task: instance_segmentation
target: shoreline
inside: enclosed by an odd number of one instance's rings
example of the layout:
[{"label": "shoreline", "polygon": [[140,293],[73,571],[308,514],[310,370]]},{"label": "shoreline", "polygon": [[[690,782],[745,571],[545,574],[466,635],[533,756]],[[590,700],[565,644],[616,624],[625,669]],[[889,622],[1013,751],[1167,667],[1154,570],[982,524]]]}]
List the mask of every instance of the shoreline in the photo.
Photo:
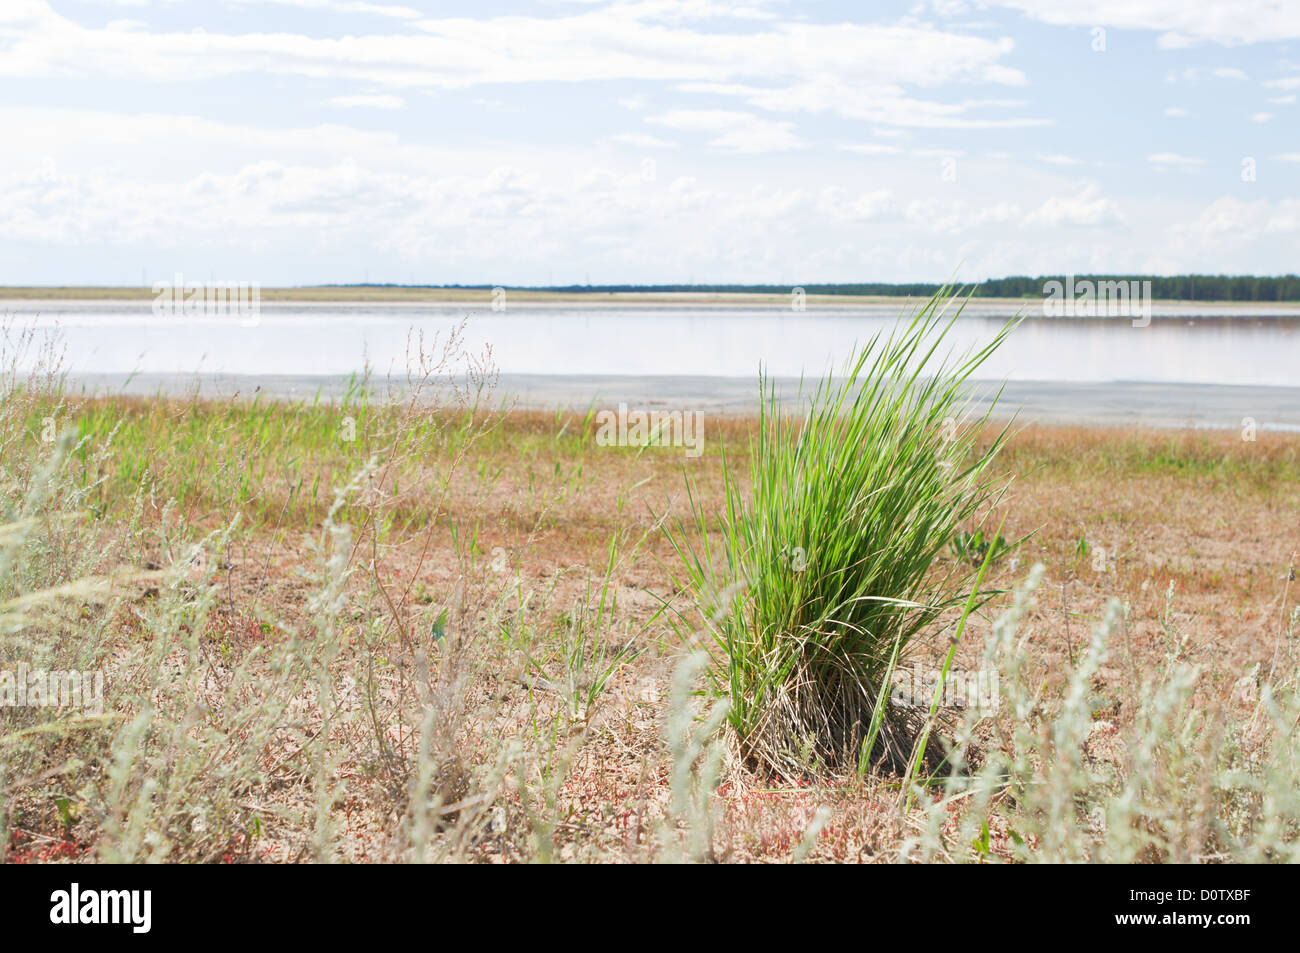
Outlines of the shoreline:
[{"label": "shoreline", "polygon": [[[1262,432],[1300,432],[1300,388],[1116,381],[1100,383],[1032,381],[972,381],[968,394],[972,415],[983,415],[999,386],[1003,390],[994,419],[1016,417],[1018,422],[1109,427],[1151,427],[1163,429],[1240,429],[1249,417]],[[621,403],[643,409],[690,410],[721,417],[740,418],[757,416],[759,404],[757,379],[724,377],[502,374],[485,402],[490,406],[525,411],[611,409]],[[302,375],[90,374],[67,377],[68,393],[90,397],[196,397],[212,400],[253,399],[339,401],[355,378],[343,375]],[[775,378],[773,382],[785,407],[799,406],[798,378]],[[384,378],[371,381],[374,392],[384,388]]]},{"label": "shoreline", "polygon": [[[560,292],[507,289],[506,299],[533,308],[593,308],[664,309],[700,307],[791,310],[791,295],[766,293],[626,292]],[[345,307],[363,304],[416,307],[455,307],[473,303],[489,310],[493,301],[491,289],[264,288],[259,291],[260,302],[272,304],[309,304],[319,307]],[[0,287],[0,313],[13,306],[28,307],[33,300],[52,305],[151,301],[157,296],[150,288],[32,287]],[[1274,316],[1300,317],[1300,302],[1244,302],[1168,299],[1152,299],[1153,308],[1175,308],[1191,313],[1226,309],[1244,313],[1241,317]],[[843,295],[807,294],[804,302],[808,309],[844,309],[895,304],[901,308],[927,299],[920,296],[892,295]],[[969,306],[1035,309],[1044,298],[971,297]]]}]

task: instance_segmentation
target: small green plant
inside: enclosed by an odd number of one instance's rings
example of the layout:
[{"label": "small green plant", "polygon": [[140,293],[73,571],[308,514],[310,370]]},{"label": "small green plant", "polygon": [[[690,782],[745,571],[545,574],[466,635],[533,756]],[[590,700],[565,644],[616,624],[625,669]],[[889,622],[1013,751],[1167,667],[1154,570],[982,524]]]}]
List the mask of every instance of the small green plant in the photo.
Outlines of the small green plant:
[{"label": "small green plant", "polygon": [[55,799],[55,804],[59,814],[65,837],[69,837],[73,827],[77,819],[77,812],[69,798],[65,796],[60,796]]},{"label": "small green plant", "polygon": [[635,642],[646,626],[633,633],[623,632],[619,638],[611,638],[616,599],[614,576],[618,566],[620,537],[616,534],[608,542],[606,566],[599,580],[589,575],[584,598],[575,601],[570,611],[562,612],[556,620],[557,629],[555,647],[560,674],[558,679],[548,679],[547,668],[531,656],[526,656],[529,668],[541,679],[565,699],[566,710],[577,725],[584,726],[589,720],[598,700],[616,673],[640,654]]},{"label": "small green plant", "polygon": [[967,562],[976,567],[980,566],[987,556],[991,563],[995,563],[1014,550],[1018,544],[1008,540],[999,533],[988,539],[984,537],[982,530],[977,529],[974,533],[963,531],[956,534],[949,545],[955,558],[963,562]]},{"label": "small green plant", "polygon": [[990,851],[990,829],[986,819],[981,825],[979,834],[972,840],[971,844],[976,856],[982,860],[987,859]]}]

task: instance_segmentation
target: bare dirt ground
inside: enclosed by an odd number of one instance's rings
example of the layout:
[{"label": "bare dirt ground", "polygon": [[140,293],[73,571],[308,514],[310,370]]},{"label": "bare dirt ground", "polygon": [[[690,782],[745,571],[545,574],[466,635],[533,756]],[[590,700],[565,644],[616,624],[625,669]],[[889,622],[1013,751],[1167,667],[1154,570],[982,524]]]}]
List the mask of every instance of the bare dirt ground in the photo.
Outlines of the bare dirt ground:
[{"label": "bare dirt ground", "polygon": [[[991,585],[1009,590],[1036,560],[1048,567],[1036,607],[1026,621],[1033,668],[1049,686],[1077,663],[1108,600],[1118,598],[1128,607],[1128,624],[1093,687],[1113,704],[1098,717],[1122,725],[1145,678],[1183,637],[1182,657],[1204,667],[1203,704],[1210,708],[1235,704],[1233,690],[1244,676],[1268,672],[1278,662],[1283,601],[1300,546],[1300,486],[1291,481],[1185,465],[1197,456],[1250,462],[1252,453],[1295,460],[1296,441],[1279,439],[1250,445],[1236,437],[1070,428],[1032,428],[1018,435],[1006,460],[1008,472],[1019,471],[991,524],[1004,518],[1007,537],[1030,536],[1014,555],[996,564]],[[620,523],[645,543],[619,563],[614,574],[612,629],[639,632],[645,653],[618,671],[556,796],[555,848],[561,857],[639,858],[668,788],[662,743],[667,689],[676,640],[652,619],[677,594],[667,575],[673,554],[655,528],[665,514],[684,512],[680,469],[685,461],[705,494],[720,494],[720,457],[690,462],[667,450],[641,454],[593,454],[573,491],[540,513],[519,473],[506,462],[500,485],[470,513],[451,500],[452,519],[481,519],[483,552],[496,555],[503,585],[536,587],[557,610],[583,600],[592,577],[600,573],[608,539]],[[794,778],[771,786],[735,780],[720,787],[719,860],[787,860],[822,803],[834,809],[811,857],[842,861],[889,858],[910,825],[890,787],[852,782],[804,790]],[[487,665],[473,690],[492,721],[478,730],[508,734],[524,730],[538,695],[500,660]],[[438,550],[419,579],[434,593],[456,584],[458,567],[451,551]],[[1169,465],[1135,465],[1118,450],[1128,444],[1158,454],[1166,441],[1186,449],[1186,458],[1171,452]],[[976,669],[984,632],[1000,607],[996,600],[974,624],[960,661]],[[938,638],[913,660],[924,667],[937,666],[948,643]],[[504,835],[485,848],[486,856],[509,859],[517,853]],[[272,573],[286,580],[294,568],[293,552],[281,552]],[[355,860],[366,859],[369,833],[358,831]],[[740,445],[747,421],[730,426],[732,442]],[[292,588],[275,585],[276,597],[292,603]],[[395,573],[409,572],[400,559],[392,563]]]},{"label": "bare dirt ground", "polygon": [[[743,471],[751,419],[717,421],[709,454],[694,460],[671,448],[566,447],[551,438],[565,424],[558,415],[518,412],[507,416],[497,440],[470,455],[452,481],[443,517],[429,527],[394,531],[374,578],[413,596],[404,612],[424,626],[446,609],[448,643],[467,648],[456,678],[454,749],[446,767],[447,804],[459,805],[471,771],[487,772],[507,738],[545,739],[537,775],[499,784],[464,858],[491,862],[526,859],[639,860],[651,855],[671,789],[664,737],[671,674],[684,646],[663,608],[683,601],[673,581],[673,553],[661,530],[666,521],[686,514],[683,467],[707,503],[721,502],[723,453]],[[1295,601],[1294,572],[1300,540],[1300,438],[1274,434],[1245,442],[1235,433],[1037,426],[1020,430],[1001,459],[1008,493],[985,525],[1026,541],[992,567],[991,586],[1009,590],[1039,561],[1047,572],[1024,626],[1032,671],[1050,691],[1078,661],[1109,599],[1121,600],[1126,622],[1093,686],[1104,701],[1092,754],[1107,758],[1107,738],[1130,718],[1149,673],[1173,653],[1204,668],[1196,698],[1209,711],[1238,706],[1242,678],[1261,679],[1278,665],[1294,665],[1295,646],[1283,643],[1283,622]],[[719,819],[710,854],[723,861],[789,861],[822,808],[829,812],[807,857],[827,861],[891,860],[920,822],[886,778],[758,779],[732,767],[710,801]],[[213,700],[219,699],[223,677],[256,647],[271,650],[295,626],[308,626],[312,523],[261,526],[226,550],[213,580],[218,589],[204,632],[214,665]],[[339,832],[338,860],[392,860],[403,821],[380,767],[359,753],[342,759],[332,822]],[[256,842],[232,846],[213,859],[279,861],[306,860],[303,831],[274,821],[294,807],[309,810],[312,795],[286,749],[282,782],[248,797],[263,820]],[[627,639],[639,654],[615,667],[594,701],[572,712],[558,642],[547,639],[588,619],[603,594],[601,645],[588,652],[591,661]],[[61,834],[49,808],[38,808],[9,849],[9,861],[60,859],[69,841],[90,852],[93,835]],[[418,658],[394,651],[391,667],[377,678],[397,711],[382,729],[399,749],[414,731],[397,700]],[[374,659],[362,651],[366,621],[378,615],[373,587],[353,585],[349,613],[356,626],[340,650],[359,669]],[[974,620],[957,662],[977,668],[983,635],[1009,597],[998,597]],[[936,666],[949,643],[937,633],[908,663]],[[1009,850],[1005,823],[994,818],[988,836],[993,854]],[[216,528],[225,515],[199,508],[190,514],[197,528]],[[539,665],[522,664],[518,644],[526,631]],[[125,606],[121,631],[130,638],[136,605]]]}]

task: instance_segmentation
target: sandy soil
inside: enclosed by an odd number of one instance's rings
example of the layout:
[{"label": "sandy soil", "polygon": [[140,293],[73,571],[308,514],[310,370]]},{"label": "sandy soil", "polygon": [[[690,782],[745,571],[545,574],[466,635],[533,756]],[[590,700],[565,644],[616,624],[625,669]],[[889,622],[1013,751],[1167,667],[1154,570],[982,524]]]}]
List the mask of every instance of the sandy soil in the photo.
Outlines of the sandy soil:
[{"label": "sandy soil", "polygon": [[[634,636],[641,654],[619,668],[579,730],[558,740],[566,759],[548,808],[555,854],[564,859],[637,860],[653,854],[655,825],[670,794],[664,740],[669,679],[682,645],[654,614],[679,595],[671,579],[672,550],[658,528],[665,517],[686,514],[683,467],[695,478],[702,501],[720,502],[722,458],[716,451],[692,460],[673,448],[560,448],[555,429],[582,424],[551,413],[510,413],[499,441],[467,460],[446,499],[445,519],[463,528],[458,541],[441,520],[428,535],[417,529],[398,534],[382,552],[372,578],[418,594],[409,610],[427,631],[426,613],[450,607],[449,631],[473,640],[473,660],[459,704],[456,763],[484,768],[505,738],[532,738],[538,723],[557,717],[556,658],[545,657],[543,678],[502,646],[502,632],[525,625],[537,633],[559,633],[591,605],[592,580],[603,576],[611,535],[627,539],[612,570],[606,633]],[[1052,694],[1081,656],[1109,599],[1126,605],[1127,619],[1093,685],[1107,731],[1130,720],[1148,678],[1173,651],[1203,667],[1197,703],[1212,712],[1234,704],[1233,686],[1295,660],[1297,647],[1282,640],[1282,619],[1295,603],[1293,573],[1300,548],[1300,437],[1264,434],[1246,443],[1236,433],[1038,426],[1024,428],[1014,438],[999,464],[1010,490],[990,520],[1012,538],[1027,537],[1016,553],[995,565],[989,583],[1008,590],[1038,561],[1048,568],[1036,605],[1024,622],[1030,671]],[[834,779],[820,786],[760,782],[732,773],[713,799],[720,815],[716,860],[788,861],[819,806],[833,812],[811,857],[831,861],[890,860],[917,823],[885,781]],[[305,625],[310,557],[302,544],[313,528],[264,525],[226,553],[217,580],[222,589],[206,635],[226,670],[258,646],[272,646],[285,626]],[[360,752],[342,762],[338,814],[341,860],[392,859],[401,821],[370,757]],[[532,856],[536,828],[518,787],[498,791],[489,822],[467,852],[471,859],[502,862]],[[235,856],[273,861],[302,860],[309,832],[267,820],[258,842]],[[250,800],[268,820],[287,805],[311,805],[308,779],[288,771],[282,783]],[[726,446],[741,469],[752,418],[720,416],[708,438]],[[978,647],[1006,597],[975,619],[958,656],[959,666],[978,668]],[[360,583],[348,609],[360,623],[384,612]],[[935,666],[949,644],[939,635],[916,646],[915,663]],[[52,813],[28,832],[34,837],[56,838],[59,818]],[[394,744],[410,744],[411,724],[396,716],[390,729]],[[1010,849],[1000,820],[990,830],[994,853]],[[220,526],[223,514],[191,513],[203,530]],[[342,650],[359,668],[364,661],[356,638]],[[466,558],[465,532],[472,526],[477,557]],[[394,690],[406,678],[400,661],[389,676]]]}]

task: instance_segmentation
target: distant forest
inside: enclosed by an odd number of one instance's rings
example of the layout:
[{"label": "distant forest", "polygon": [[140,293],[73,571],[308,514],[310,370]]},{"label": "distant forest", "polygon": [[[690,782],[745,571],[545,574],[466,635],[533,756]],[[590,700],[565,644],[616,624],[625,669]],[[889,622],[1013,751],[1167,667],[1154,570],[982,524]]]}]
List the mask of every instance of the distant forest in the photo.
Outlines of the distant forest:
[{"label": "distant forest", "polygon": [[[1089,275],[1075,275],[1075,283],[1085,279],[1094,281],[1151,280],[1153,298],[1195,301],[1255,302],[1282,301],[1300,301],[1300,275],[1271,276],[1183,275],[1174,276]],[[764,284],[689,284],[629,285],[503,286],[509,289],[578,293],[652,293],[656,292],[789,294],[793,286]],[[870,295],[928,297],[942,286],[934,283],[868,283],[808,283],[800,285],[808,295]],[[986,280],[973,287],[975,297],[1038,298],[1043,296],[1045,283],[1053,280],[1066,281],[1063,276],[1016,276]],[[492,285],[440,285],[428,287],[474,289],[489,289]],[[392,285],[367,285],[371,287],[396,287]]]}]

